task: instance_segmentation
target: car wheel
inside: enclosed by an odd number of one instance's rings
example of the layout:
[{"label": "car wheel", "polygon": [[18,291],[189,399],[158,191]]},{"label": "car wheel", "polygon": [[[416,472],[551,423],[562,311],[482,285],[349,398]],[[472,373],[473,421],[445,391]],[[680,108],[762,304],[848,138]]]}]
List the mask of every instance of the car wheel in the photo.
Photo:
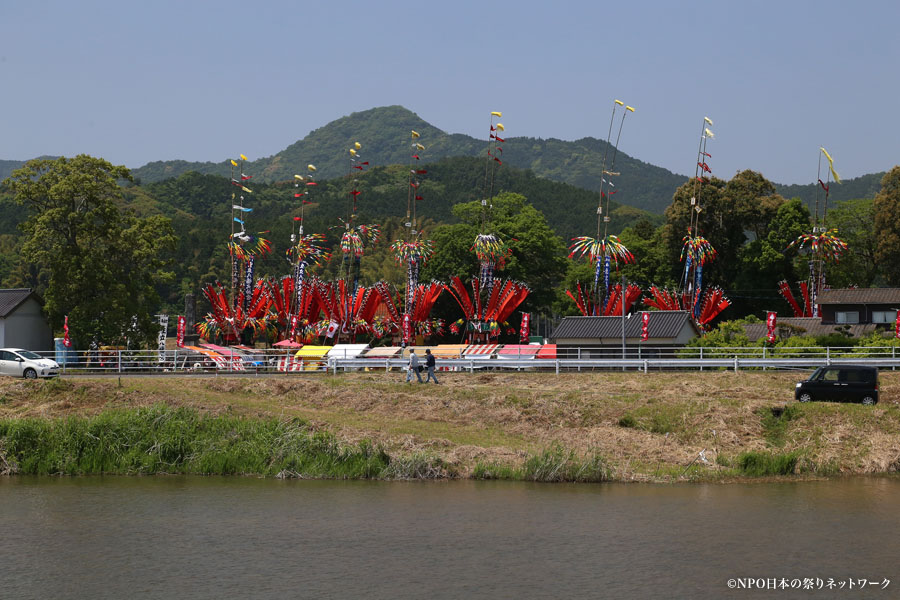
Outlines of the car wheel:
[{"label": "car wheel", "polygon": [[875,404],[875,400],[873,396],[867,395],[866,395],[861,401],[863,405],[871,406]]},{"label": "car wheel", "polygon": [[812,401],[812,397],[810,393],[806,392],[802,392],[798,399],[799,399],[800,402],[804,402],[804,403]]},{"label": "car wheel", "polygon": [[26,379],[36,379],[37,377],[37,373],[34,369],[30,368],[29,368],[25,370],[23,374]]}]

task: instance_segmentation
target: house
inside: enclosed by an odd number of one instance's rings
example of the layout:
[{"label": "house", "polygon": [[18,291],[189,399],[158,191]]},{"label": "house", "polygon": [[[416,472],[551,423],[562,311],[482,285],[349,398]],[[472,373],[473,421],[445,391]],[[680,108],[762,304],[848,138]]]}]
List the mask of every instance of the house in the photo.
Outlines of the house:
[{"label": "house", "polygon": [[48,351],[53,350],[53,340],[52,331],[42,311],[43,302],[38,295],[29,288],[23,289],[0,289],[0,347],[13,348],[20,348],[36,351]]},{"label": "house", "polygon": [[822,324],[893,324],[896,320],[898,308],[900,308],[900,288],[857,288],[855,289],[831,289],[821,292],[816,300],[821,318]]},{"label": "house", "polygon": [[[573,316],[563,318],[550,336],[550,342],[557,344],[557,357],[562,358],[620,358],[622,354],[622,334],[623,318],[619,316]],[[635,313],[624,319],[626,358],[652,358],[674,355],[674,351],[701,334],[688,311],[649,311],[648,341],[641,341],[642,323],[641,313]]]}]

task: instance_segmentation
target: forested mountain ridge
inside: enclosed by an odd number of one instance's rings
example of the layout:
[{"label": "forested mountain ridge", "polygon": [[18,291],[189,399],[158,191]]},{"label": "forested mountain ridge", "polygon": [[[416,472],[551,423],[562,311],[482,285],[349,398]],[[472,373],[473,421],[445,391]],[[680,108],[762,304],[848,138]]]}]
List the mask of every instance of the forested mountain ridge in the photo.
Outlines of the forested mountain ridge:
[{"label": "forested mountain ridge", "polygon": [[[370,109],[339,118],[316,130],[274,155],[250,161],[245,165],[245,172],[254,175],[254,181],[269,183],[291,179],[294,173],[304,173],[307,164],[316,164],[320,178],[330,179],[346,175],[349,169],[348,149],[358,140],[362,145],[361,155],[372,166],[407,165],[409,158],[409,130],[418,130],[426,150],[420,153],[423,164],[457,156],[484,156],[488,145],[486,140],[462,134],[450,134],[430,124],[402,106],[389,106]],[[505,165],[531,170],[538,177],[566,183],[588,190],[598,191],[606,142],[590,137],[569,141],[515,136],[515,123],[509,121],[502,159]],[[661,214],[669,204],[675,189],[683,183],[686,177],[618,152],[615,169],[622,174],[615,179],[616,199],[622,204]],[[155,161],[132,170],[133,176],[145,183],[157,182],[191,172],[229,177],[231,170],[230,160],[226,156],[221,162],[193,162],[181,160]],[[859,198],[872,198],[878,190],[883,172],[852,179],[831,187],[830,200],[835,202]],[[809,207],[815,203],[816,185],[775,185],[785,198],[800,197]],[[24,161],[0,160],[0,181],[21,165]]]}]

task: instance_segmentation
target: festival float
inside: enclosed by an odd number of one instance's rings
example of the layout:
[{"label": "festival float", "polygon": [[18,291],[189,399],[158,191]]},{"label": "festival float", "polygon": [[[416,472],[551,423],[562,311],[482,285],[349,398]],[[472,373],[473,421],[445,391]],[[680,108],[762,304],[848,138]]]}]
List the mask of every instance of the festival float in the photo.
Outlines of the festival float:
[{"label": "festival float", "polygon": [[[423,198],[421,190],[421,176],[427,174],[427,170],[420,167],[420,153],[426,149],[419,139],[421,135],[413,129],[410,134],[411,142],[408,175],[406,216],[404,221],[405,237],[394,241],[391,247],[395,260],[406,267],[406,276],[403,296],[392,294],[388,285],[383,281],[376,283],[375,288],[388,313],[387,325],[392,333],[399,332],[400,342],[404,347],[414,341],[417,334],[426,337],[443,334],[443,320],[429,318],[434,305],[445,287],[435,280],[425,284],[419,283],[419,272],[434,252],[433,241],[425,238],[419,223],[417,205]],[[401,316],[398,306],[404,307]]]},{"label": "festival float", "polygon": [[[601,166],[601,184],[597,210],[597,225],[595,237],[585,236],[572,238],[569,257],[587,258],[590,264],[595,264],[594,278],[592,286],[586,290],[577,282],[575,291],[566,290],[567,295],[573,300],[583,316],[599,316],[622,315],[624,299],[624,310],[626,313],[641,296],[641,289],[633,284],[626,285],[623,298],[622,283],[611,287],[610,276],[613,262],[617,271],[620,262],[627,265],[634,262],[634,256],[621,242],[618,237],[608,233],[610,218],[610,199],[618,190],[614,189],[613,177],[619,174],[615,170],[617,150],[626,116],[635,109],[619,100],[614,101],[604,156]],[[610,163],[608,163],[611,134],[617,110],[619,106],[624,107]],[[603,274],[602,286],[600,280],[601,270]]]},{"label": "festival float", "polygon": [[[783,280],[778,283],[779,292],[791,306],[795,317],[819,317],[817,297],[826,287],[826,262],[837,263],[842,255],[848,248],[848,244],[839,238],[836,229],[827,229],[827,210],[830,187],[832,180],[840,185],[841,180],[833,165],[833,159],[824,147],[820,147],[818,166],[814,222],[812,233],[803,233],[788,245],[787,249],[796,248],[802,253],[808,255],[808,279],[799,283],[800,290],[803,302],[802,306],[794,296],[787,281]],[[826,174],[826,182],[822,180],[822,156],[826,158],[829,168]],[[820,188],[824,191],[821,223],[819,218]]]},{"label": "festival float", "polygon": [[356,224],[358,204],[361,193],[355,171],[364,171],[370,162],[363,161],[360,153],[362,146],[357,140],[349,150],[350,158],[348,176],[349,183],[347,220],[341,219],[342,224],[332,228],[342,230],[340,245],[341,262],[338,280],[330,282],[318,282],[316,287],[319,301],[324,317],[318,328],[319,334],[335,342],[346,341],[353,344],[357,335],[370,334],[380,337],[383,333],[383,326],[376,321],[376,313],[381,299],[374,288],[360,287],[359,280],[362,258],[367,250],[376,244],[382,232],[377,224]]},{"label": "festival float", "polygon": [[704,117],[702,124],[693,184],[694,188],[690,203],[690,218],[687,232],[682,241],[682,250],[680,258],[684,265],[678,288],[675,292],[652,285],[650,291],[653,297],[644,299],[644,304],[657,310],[676,311],[688,311],[701,330],[705,331],[710,328],[711,321],[731,304],[721,288],[716,286],[703,288],[703,267],[716,258],[716,251],[710,242],[700,234],[700,218],[702,211],[701,202],[704,188],[710,181],[712,171],[708,163],[712,156],[707,151],[707,142],[715,136],[709,128],[714,124],[710,118]]},{"label": "festival float", "polygon": [[227,243],[230,258],[231,274],[230,294],[219,282],[205,286],[203,293],[211,305],[211,311],[196,327],[197,332],[209,341],[221,339],[226,343],[245,343],[259,336],[269,335],[274,325],[269,309],[273,302],[264,281],[254,281],[254,264],[257,257],[261,257],[271,252],[271,243],[261,236],[266,232],[252,234],[247,229],[246,224],[253,209],[245,205],[246,199],[253,191],[247,187],[247,182],[253,177],[244,174],[244,163],[248,158],[240,153],[240,163],[231,159],[230,197],[232,233]]},{"label": "festival float", "polygon": [[490,127],[485,175],[485,195],[481,202],[481,228],[471,248],[479,261],[479,275],[471,279],[472,296],[459,276],[453,276],[445,288],[457,302],[465,317],[450,325],[450,333],[459,334],[461,327],[465,327],[464,337],[469,344],[484,343],[500,335],[502,326],[507,327],[507,331],[516,331],[508,326],[507,320],[529,295],[530,290],[524,283],[508,279],[500,281],[495,278],[495,271],[503,269],[512,252],[507,243],[497,234],[489,232],[487,227],[490,213],[493,206],[495,170],[502,165],[503,139],[500,135],[506,129],[501,122],[494,123],[494,118],[502,118],[502,112],[491,112]]},{"label": "festival float", "polygon": [[321,281],[317,276],[308,274],[308,269],[320,267],[330,259],[331,254],[326,245],[326,237],[322,234],[316,233],[306,234],[304,228],[305,205],[312,204],[312,193],[317,185],[314,176],[317,167],[309,163],[306,175],[294,175],[294,189],[293,198],[300,200],[300,215],[292,217],[292,230],[289,247],[286,252],[287,259],[291,265],[291,274],[270,282],[269,292],[272,299],[272,309],[275,315],[279,341],[288,341],[310,343],[318,336],[318,316],[321,311],[318,292]]}]

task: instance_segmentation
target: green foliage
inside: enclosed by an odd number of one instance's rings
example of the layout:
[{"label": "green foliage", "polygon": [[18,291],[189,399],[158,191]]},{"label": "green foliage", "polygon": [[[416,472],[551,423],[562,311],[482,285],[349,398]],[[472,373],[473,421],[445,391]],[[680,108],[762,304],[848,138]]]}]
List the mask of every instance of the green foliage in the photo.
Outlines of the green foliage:
[{"label": "green foliage", "polygon": [[802,415],[802,408],[797,405],[792,404],[784,407],[778,410],[767,408],[760,408],[762,426],[764,431],[764,436],[770,445],[780,447],[784,445],[786,439],[787,431],[790,422],[798,418]]},{"label": "green foliage", "polygon": [[842,202],[828,211],[827,227],[837,229],[839,237],[848,244],[849,249],[837,264],[829,264],[827,268],[827,277],[830,285],[836,288],[852,286],[867,287],[884,284],[885,278],[876,258],[877,248],[877,239],[875,221],[875,206],[873,198],[850,200]]},{"label": "green foliage", "polygon": [[92,338],[104,344],[127,338],[149,339],[152,335],[152,316],[159,300],[155,285],[171,280],[171,274],[165,270],[164,253],[174,247],[175,240],[169,219],[159,215],[137,218],[122,209],[122,192],[118,181],[132,178],[127,169],[87,155],[80,155],[72,159],[32,160],[3,182],[14,195],[15,202],[26,209],[27,218],[20,226],[26,235],[21,250],[23,261],[38,268],[34,285],[44,297],[45,307],[53,327],[60,329],[66,314],[75,339],[86,345]]},{"label": "green foliage", "polygon": [[877,195],[874,202],[874,228],[876,232],[876,244],[875,259],[878,263],[888,285],[895,286],[900,285],[900,166],[896,166],[883,177],[881,190]]},{"label": "green foliage", "polygon": [[[751,345],[745,332],[742,321],[724,321],[719,323],[716,328],[702,336],[694,338],[687,343],[686,348],[717,348],[746,347]],[[687,351],[689,355],[694,356],[695,352]],[[708,354],[704,353],[704,356],[715,356],[712,354]]]},{"label": "green foliage", "polygon": [[[395,476],[403,470],[390,467],[390,457],[381,449],[364,441],[354,448],[340,445],[331,433],[313,431],[304,420],[280,421],[276,419],[243,419],[227,415],[205,416],[192,409],[157,406],[150,408],[108,411],[91,418],[75,417],[64,419],[21,419],[0,421],[0,439],[8,461],[13,461],[20,474],[143,474],[166,473],[217,475],[250,474],[287,477],[366,478]],[[427,471],[424,461],[416,460],[417,470]]]},{"label": "green foliage", "polygon": [[785,453],[751,452],[740,453],[736,462],[739,469],[743,474],[756,477],[790,475],[794,474],[799,458],[799,454],[795,452]]}]

